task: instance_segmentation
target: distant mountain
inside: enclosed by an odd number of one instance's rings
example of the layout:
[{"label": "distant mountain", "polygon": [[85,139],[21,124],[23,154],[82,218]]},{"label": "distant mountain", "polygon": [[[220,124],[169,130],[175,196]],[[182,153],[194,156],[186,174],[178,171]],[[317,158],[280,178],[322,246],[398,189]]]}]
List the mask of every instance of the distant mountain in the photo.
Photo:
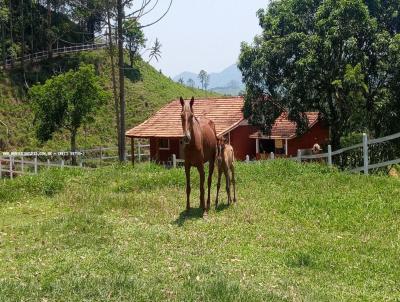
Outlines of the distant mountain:
[{"label": "distant mountain", "polygon": [[[236,64],[231,65],[222,71],[218,73],[209,73],[210,77],[209,90],[217,92],[223,94],[232,95],[236,95],[245,88],[242,82],[242,77],[241,73]],[[193,80],[195,84],[195,87],[202,87],[198,77],[198,74],[191,72],[186,71],[181,73],[173,78],[174,81],[178,81],[183,78],[184,84],[187,84],[189,79]]]}]

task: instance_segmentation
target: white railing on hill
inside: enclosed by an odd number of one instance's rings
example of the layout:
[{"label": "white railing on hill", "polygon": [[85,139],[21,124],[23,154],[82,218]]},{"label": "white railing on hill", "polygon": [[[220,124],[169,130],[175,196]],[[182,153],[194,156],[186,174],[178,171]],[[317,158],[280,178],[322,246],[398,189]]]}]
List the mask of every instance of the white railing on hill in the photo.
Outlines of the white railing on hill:
[{"label": "white railing on hill", "polygon": [[[288,159],[295,160],[301,162],[304,160],[313,160],[324,159],[330,167],[333,165],[333,156],[342,154],[342,153],[356,149],[360,149],[362,152],[363,165],[361,166],[350,169],[351,172],[362,172],[367,175],[369,174],[369,170],[383,167],[400,163],[400,158],[396,158],[389,160],[373,164],[370,163],[369,146],[383,143],[388,142],[392,140],[400,138],[400,133],[398,133],[384,137],[375,139],[368,139],[368,135],[364,133],[362,143],[357,144],[344,148],[338,150],[332,151],[331,145],[328,145],[328,149],[326,153],[317,154],[311,155],[304,155],[304,150],[299,149],[297,153],[297,157],[292,157]],[[271,153],[269,158],[272,159],[275,157],[273,153]],[[246,157],[246,162],[249,162],[249,156]]]},{"label": "white railing on hill", "polygon": [[[52,49],[51,54],[54,57],[64,54],[79,52],[84,51],[90,51],[104,48],[108,47],[106,43],[91,43],[89,44],[84,44],[72,46],[55,48],[56,49]],[[27,62],[29,61],[36,62],[49,58],[49,51],[45,50],[47,51],[42,51],[31,54],[24,55],[23,57],[19,57],[14,59],[7,59],[5,63],[5,68],[11,68],[13,65],[21,63],[22,61]]]},{"label": "white railing on hill", "polygon": [[[98,148],[79,150],[76,155],[77,165],[71,165],[71,156],[69,152],[15,152],[3,153],[0,157],[0,178],[7,177],[12,178],[19,175],[30,174],[37,174],[41,169],[56,168],[92,168],[117,161],[118,159],[118,147],[98,147]],[[150,160],[150,144],[136,144],[135,161],[139,161]],[[126,156],[127,159],[131,159],[131,154],[127,151]]]}]

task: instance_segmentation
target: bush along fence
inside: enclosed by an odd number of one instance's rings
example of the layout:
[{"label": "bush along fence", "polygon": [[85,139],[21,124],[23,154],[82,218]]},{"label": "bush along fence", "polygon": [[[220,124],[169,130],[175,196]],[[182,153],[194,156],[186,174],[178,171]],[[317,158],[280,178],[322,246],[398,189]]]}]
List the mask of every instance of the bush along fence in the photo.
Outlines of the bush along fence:
[{"label": "bush along fence", "polygon": [[[337,150],[332,151],[331,145],[328,145],[326,153],[307,155],[304,149],[299,149],[297,153],[297,157],[292,157],[288,159],[299,161],[297,162],[316,160],[325,162],[330,166],[335,165],[345,170],[349,170],[352,172],[362,172],[366,175],[368,175],[370,170],[374,170],[392,165],[399,164],[400,162],[400,143],[394,144],[393,140],[400,138],[400,133],[398,133],[384,137],[370,140],[365,132],[362,137],[362,142],[354,145]],[[275,157],[273,153],[271,153],[268,159],[274,159]],[[246,160],[248,163],[249,159],[247,156]]]},{"label": "bush along fence", "polygon": [[[58,168],[94,168],[116,162],[118,159],[118,147],[99,147],[91,149],[81,150],[73,154],[70,152],[18,152],[3,153],[0,157],[0,178],[8,177],[12,178],[19,175],[30,174],[37,174],[41,169]],[[135,154],[135,161],[141,162],[150,160],[150,145],[146,144],[135,144],[136,151]],[[77,165],[72,165],[72,159],[75,155]],[[131,158],[131,154],[127,151],[126,156],[127,160]]]}]

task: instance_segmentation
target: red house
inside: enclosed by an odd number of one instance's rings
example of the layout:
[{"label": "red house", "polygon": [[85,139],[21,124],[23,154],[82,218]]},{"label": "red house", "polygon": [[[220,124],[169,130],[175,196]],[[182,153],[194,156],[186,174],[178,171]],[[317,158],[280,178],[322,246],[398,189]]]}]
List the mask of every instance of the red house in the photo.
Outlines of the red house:
[{"label": "red house", "polygon": [[[296,136],[296,124],[288,120],[285,113],[278,118],[272,128],[271,136],[265,136],[255,127],[248,124],[242,113],[244,101],[242,97],[234,97],[230,98],[196,99],[193,107],[195,116],[203,115],[215,122],[217,135],[226,137],[235,150],[235,157],[240,160],[244,160],[248,154],[250,158],[260,158],[272,152],[282,156],[295,156],[298,149],[311,148],[315,142],[323,145],[327,143],[329,136],[329,130],[320,120],[316,112],[307,113],[309,121],[309,130],[301,136]],[[170,161],[174,153],[178,159],[183,158],[183,150],[181,121],[180,117],[181,107],[179,100],[174,100],[161,109],[150,118],[141,124],[127,131],[125,136],[131,138],[132,146],[135,138],[150,139],[150,156],[152,160],[161,162]]]}]

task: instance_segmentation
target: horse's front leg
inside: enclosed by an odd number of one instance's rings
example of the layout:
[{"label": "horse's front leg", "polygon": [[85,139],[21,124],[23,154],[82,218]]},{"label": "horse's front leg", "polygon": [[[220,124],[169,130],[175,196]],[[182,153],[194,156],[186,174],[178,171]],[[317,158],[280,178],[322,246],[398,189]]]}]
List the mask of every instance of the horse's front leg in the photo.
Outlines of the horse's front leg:
[{"label": "horse's front leg", "polygon": [[189,211],[190,209],[190,195],[191,191],[190,180],[190,172],[191,166],[189,165],[185,165],[186,184],[186,193],[187,197],[186,210]]},{"label": "horse's front leg", "polygon": [[211,160],[209,164],[208,184],[208,189],[207,206],[207,210],[211,209],[210,208],[210,193],[212,181],[212,178],[214,170],[214,166],[215,161],[213,160]]},{"label": "horse's front leg", "polygon": [[200,175],[200,206],[203,210],[203,214],[207,214],[207,209],[205,203],[204,195],[205,191],[204,188],[205,176],[204,165],[201,165],[197,167],[197,168]]}]

